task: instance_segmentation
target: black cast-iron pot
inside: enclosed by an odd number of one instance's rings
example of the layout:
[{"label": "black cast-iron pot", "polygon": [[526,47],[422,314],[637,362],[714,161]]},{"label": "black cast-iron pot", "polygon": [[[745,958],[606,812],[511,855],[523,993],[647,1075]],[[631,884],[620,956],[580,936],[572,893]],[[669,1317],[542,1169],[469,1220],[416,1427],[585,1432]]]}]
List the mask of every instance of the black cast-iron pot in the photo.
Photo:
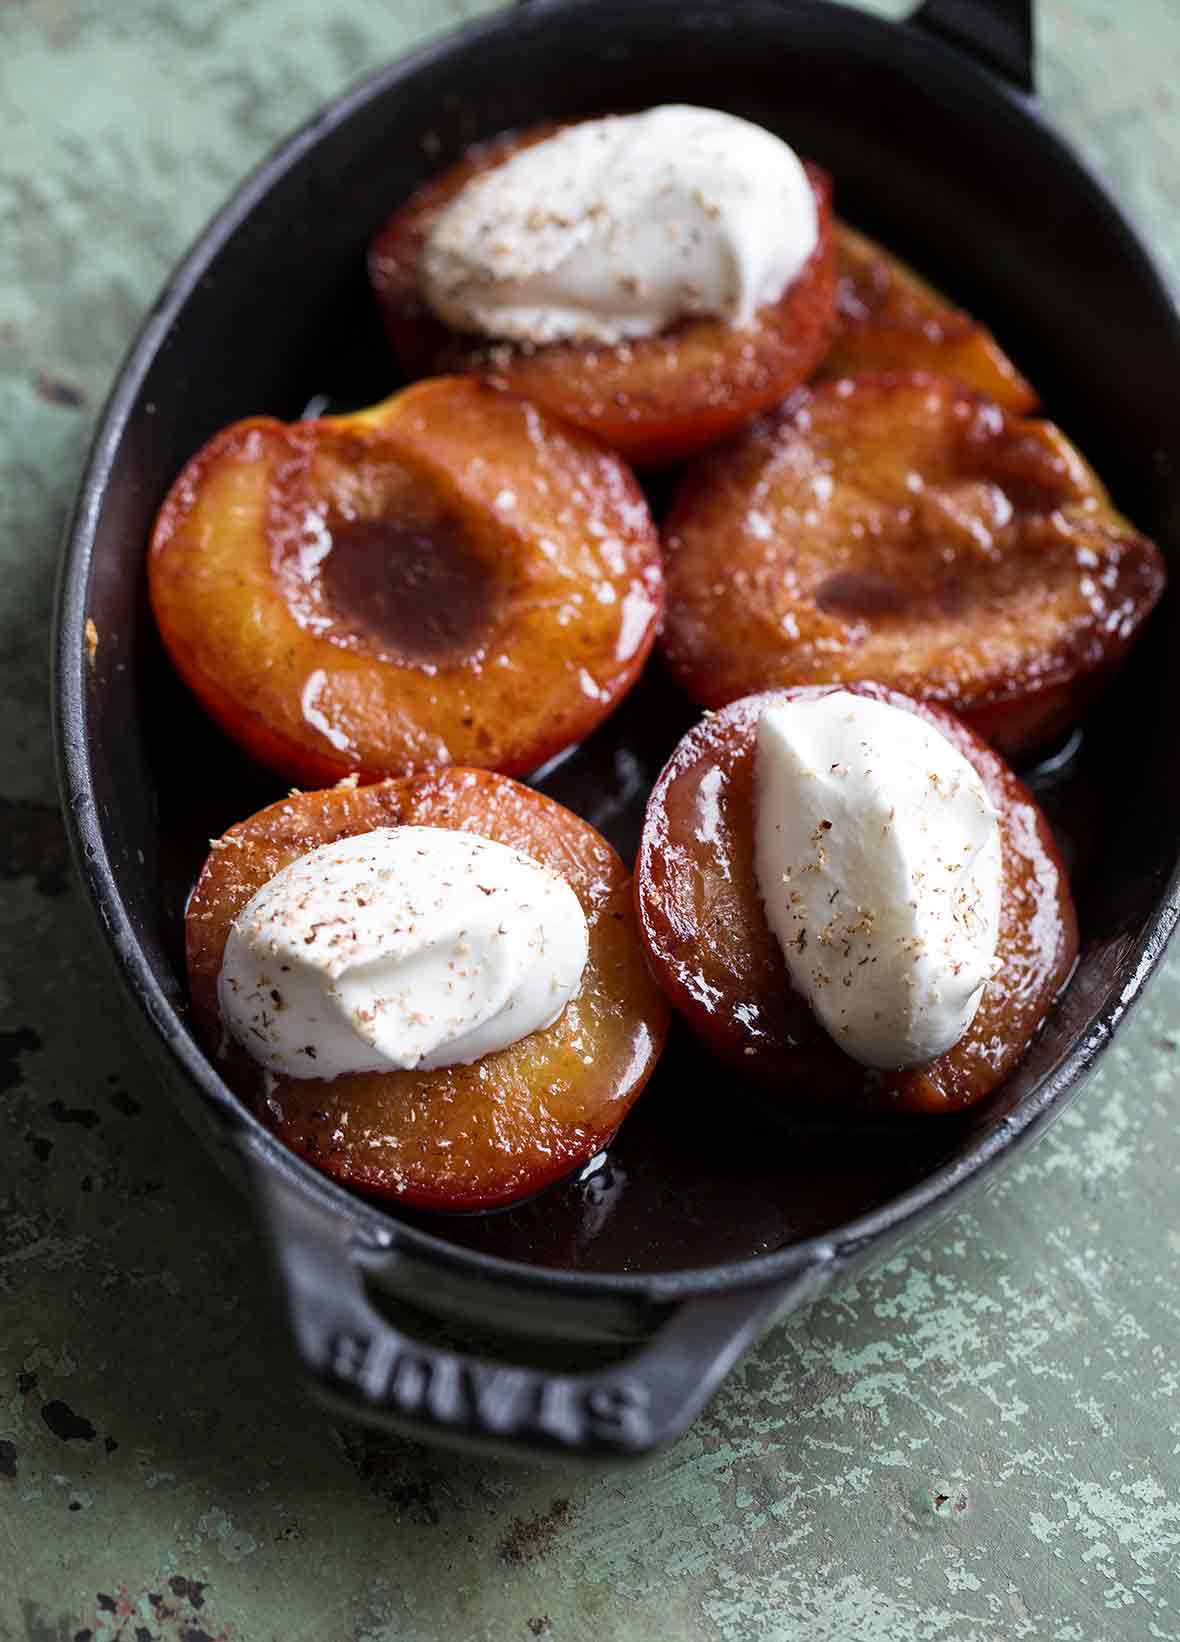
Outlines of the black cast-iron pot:
[{"label": "black cast-iron pot", "polygon": [[[286,1151],[239,1102],[197,1046],[186,1023],[181,924],[184,899],[209,837],[279,793],[203,719],[165,666],[148,614],[142,559],[153,516],[179,466],[221,425],[248,414],[296,415],[315,397],[369,404],[397,385],[365,288],[363,249],[394,204],[473,140],[538,120],[676,100],[723,106],[778,131],[834,173],[839,207],[986,318],[1111,484],[1118,504],[1169,550],[1180,536],[1180,324],[1165,285],[1113,199],[1042,121],[1033,98],[1030,0],[931,0],[903,25],[814,0],[562,0],[501,12],[434,43],[361,83],[296,134],[244,185],[177,270],[137,339],[102,418],[68,534],[57,618],[56,683],[62,789],[80,869],[123,978],[162,1053],[163,1078],[190,1118],[244,1177],[269,1234],[303,1366],[321,1397],[345,1413],[422,1438],[534,1453],[637,1456],[681,1434],[733,1362],[767,1324],[917,1231],[1064,1107],[1157,962],[1177,917],[1180,767],[1171,750],[1180,636],[1176,598],[1167,601],[1116,688],[1087,721],[1081,748],[1032,774],[1069,854],[1085,937],[1071,988],[1019,1071],[996,1097],[962,1116],[867,1132],[777,1123],[699,1051],[675,1044],[614,1146],[581,1176],[510,1212],[462,1219],[403,1216],[340,1190]],[[614,719],[542,783],[632,850],[648,785],[691,714],[655,669]],[[515,1342],[494,1361],[430,1342],[438,1318],[495,1329]],[[563,1348],[562,1372],[527,1367],[526,1335]]]}]

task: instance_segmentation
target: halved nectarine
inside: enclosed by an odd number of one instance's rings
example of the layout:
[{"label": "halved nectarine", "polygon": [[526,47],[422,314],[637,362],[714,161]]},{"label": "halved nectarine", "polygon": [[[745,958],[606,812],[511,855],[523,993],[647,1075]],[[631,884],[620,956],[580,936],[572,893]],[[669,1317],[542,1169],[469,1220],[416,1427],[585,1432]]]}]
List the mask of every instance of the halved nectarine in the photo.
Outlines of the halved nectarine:
[{"label": "halved nectarine", "polygon": [[265,417],[237,423],[214,437],[178,477],[157,520],[149,558],[150,593],[163,640],[180,674],[212,716],[259,762],[298,782],[315,785],[357,770],[365,780],[451,762],[524,773],[588,733],[630,689],[651,647],[662,602],[662,575],[655,526],[628,467],[583,433],[471,377],[427,381],[359,414],[286,425]]},{"label": "halved nectarine", "polygon": [[814,254],[777,302],[761,308],[751,326],[739,330],[711,317],[686,320],[660,334],[613,347],[584,343],[555,343],[533,348],[461,335],[442,324],[427,306],[420,290],[419,263],[424,243],[437,214],[471,178],[505,161],[513,152],[549,137],[560,127],[545,124],[474,146],[458,162],[415,192],[391,217],[372,242],[369,253],[370,279],[384,324],[399,362],[410,376],[472,370],[579,425],[637,464],[659,464],[679,459],[723,438],[759,411],[775,404],[810,375],[827,348],[835,316],[829,179],[817,167],[808,167],[820,217],[820,240]]},{"label": "halved nectarine", "polygon": [[1071,971],[1077,952],[1077,925],[1069,884],[1046,820],[1031,796],[997,755],[951,714],[874,685],[842,686],[916,713],[931,722],[975,766],[999,815],[1004,871],[997,975],[988,982],[973,1022],[957,1045],[924,1067],[895,1072],[870,1069],[849,1057],[820,1025],[803,995],[793,989],[780,947],[767,921],[754,867],[755,740],[760,713],[771,702],[825,692],[823,685],[750,696],[706,717],[683,738],[651,793],[635,875],[640,928],[653,975],[673,1005],[710,1049],[796,1108],[932,1113],[959,1110],[997,1088],[1022,1056]]},{"label": "halved nectarine", "polygon": [[984,326],[956,307],[876,241],[838,220],[834,226],[837,327],[832,345],[822,364],[822,374],[838,376],[881,370],[924,370],[949,377],[981,392],[1014,414],[1027,414],[1037,407],[1038,396]]},{"label": "halved nectarine", "polygon": [[993,403],[941,377],[904,373],[829,380],[799,391],[781,410],[699,463],[682,481],[664,525],[668,604],[662,644],[673,672],[694,700],[715,707],[769,686],[875,679],[914,697],[950,706],[1009,755],[1026,751],[1064,729],[1124,656],[1164,587],[1160,551],[1116,512],[1097,477],[1057,428],[1048,422],[1016,419]]},{"label": "halved nectarine", "polygon": [[[401,780],[294,795],[234,826],[213,845],[187,909],[186,936],[193,1023],[201,1043],[233,1087],[292,1149],[345,1185],[423,1208],[452,1211],[486,1209],[530,1195],[588,1160],[609,1140],[646,1083],[662,1049],[669,1010],[647,974],[636,932],[630,872],[595,829],[549,798],[492,772],[452,768]],[[524,852],[568,881],[582,904],[589,926],[589,954],[579,991],[552,1025],[473,1063],[429,1070],[345,1075],[331,1080],[273,1079],[222,1031],[216,984],[231,923],[259,888],[292,860],[320,845],[381,827],[428,826],[467,830]]]}]

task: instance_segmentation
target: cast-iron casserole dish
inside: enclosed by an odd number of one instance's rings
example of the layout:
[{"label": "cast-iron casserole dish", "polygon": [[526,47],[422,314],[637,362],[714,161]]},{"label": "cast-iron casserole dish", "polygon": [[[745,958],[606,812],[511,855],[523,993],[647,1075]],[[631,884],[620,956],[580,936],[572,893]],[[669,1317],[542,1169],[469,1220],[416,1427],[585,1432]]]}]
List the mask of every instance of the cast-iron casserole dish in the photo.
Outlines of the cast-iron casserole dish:
[{"label": "cast-iron casserole dish", "polygon": [[[1179,601],[1168,598],[1118,685],[1087,721],[1080,753],[1032,776],[1070,855],[1084,940],[1073,983],[1014,1079],[979,1110],[864,1138],[779,1126],[700,1053],[674,1049],[601,1166],[515,1212],[463,1221],[398,1216],[338,1188],[285,1150],[238,1101],[196,1045],[186,1021],[181,911],[208,837],[280,793],[217,735],[170,675],[151,627],[142,562],[153,516],[178,468],[221,425],[250,414],[296,415],[316,393],[357,405],[385,396],[397,382],[364,287],[364,246],[395,204],[474,140],[532,122],[677,100],[722,106],[774,128],[834,174],[840,212],[881,238],[989,323],[1111,486],[1116,502],[1172,556],[1180,527],[1180,323],[1166,286],[1113,200],[1042,121],[1031,92],[1031,0],[932,0],[903,25],[816,0],[561,0],[495,13],[363,81],[296,134],[246,182],[175,273],[134,345],[102,417],[67,537],[56,627],[56,705],[62,793],[80,870],[124,981],[150,1027],[169,1091],[246,1183],[267,1228],[304,1370],[334,1409],[423,1438],[534,1453],[634,1457],[678,1436],[759,1331],[927,1224],[1065,1106],[1158,961],[1177,917],[1180,781],[1170,722],[1180,644]],[[647,788],[690,713],[656,673],[593,740],[543,784],[632,850]],[[524,1367],[537,1346],[494,1361],[435,1344],[419,1313],[562,1348],[569,1372]]]}]

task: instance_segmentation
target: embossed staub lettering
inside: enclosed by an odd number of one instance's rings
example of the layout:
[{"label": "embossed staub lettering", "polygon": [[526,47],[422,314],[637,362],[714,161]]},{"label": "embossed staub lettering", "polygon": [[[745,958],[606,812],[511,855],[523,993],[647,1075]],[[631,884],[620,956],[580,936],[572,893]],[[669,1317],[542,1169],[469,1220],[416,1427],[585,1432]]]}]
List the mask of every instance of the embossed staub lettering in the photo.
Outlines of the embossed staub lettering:
[{"label": "embossed staub lettering", "polygon": [[486,1430],[507,1434],[519,1428],[527,1418],[529,1376],[510,1368],[477,1364],[463,1364],[460,1375],[475,1421]]},{"label": "embossed staub lettering", "polygon": [[343,1331],[332,1339],[328,1359],[329,1379],[360,1393],[367,1402],[403,1415],[491,1436],[530,1436],[563,1446],[642,1448],[651,1442],[650,1398],[645,1385],[620,1373],[607,1380],[584,1381],[571,1376],[547,1376],[511,1367],[469,1361],[448,1352],[426,1353],[390,1337]]}]

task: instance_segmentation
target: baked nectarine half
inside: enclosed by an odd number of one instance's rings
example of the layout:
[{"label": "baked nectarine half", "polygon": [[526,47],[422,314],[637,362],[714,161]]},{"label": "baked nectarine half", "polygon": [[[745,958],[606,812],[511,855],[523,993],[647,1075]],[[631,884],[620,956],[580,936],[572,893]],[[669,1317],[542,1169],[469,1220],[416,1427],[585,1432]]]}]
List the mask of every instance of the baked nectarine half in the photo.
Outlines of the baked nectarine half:
[{"label": "baked nectarine half", "polygon": [[1037,407],[1037,395],[999,346],[992,334],[963,310],[957,308],[877,242],[839,220],[833,225],[836,260],[836,333],[822,367],[823,375],[843,376],[881,370],[924,370],[952,378],[985,394],[1012,413],[1025,415]]},{"label": "baked nectarine half", "polygon": [[819,211],[820,240],[811,257],[777,302],[762,306],[750,327],[734,328],[712,317],[691,318],[659,334],[614,346],[569,341],[532,347],[472,337],[449,329],[429,310],[421,291],[418,265],[435,218],[469,180],[500,164],[516,152],[552,136],[560,127],[548,123],[473,146],[459,161],[419,189],[388,219],[369,249],[369,278],[386,331],[402,368],[412,377],[456,371],[475,372],[580,426],[636,464],[658,464],[680,459],[728,435],[755,414],[780,400],[812,373],[828,346],[834,318],[834,266],[831,241],[831,191],[828,177],[816,167],[807,167]]},{"label": "baked nectarine half", "polygon": [[823,685],[750,696],[706,717],[683,738],[651,792],[635,876],[640,929],[654,978],[676,1009],[711,1050],[794,1108],[937,1113],[962,1109],[995,1089],[1019,1061],[1069,975],[1077,953],[1077,925],[1069,884],[1046,820],[1031,796],[998,756],[954,716],[875,685],[842,686],[920,715],[946,736],[976,769],[998,814],[1004,872],[996,974],[987,984],[974,1019],[956,1046],[926,1065],[902,1071],[879,1071],[853,1060],[820,1025],[803,995],[793,989],[781,949],[766,917],[755,869],[755,747],[759,715],[773,702],[823,693]]},{"label": "baked nectarine half", "polygon": [[[611,1138],[656,1065],[668,1027],[668,1008],[647,973],[637,935],[630,872],[594,828],[551,799],[495,772],[451,768],[410,778],[294,795],[239,823],[214,843],[186,911],[186,942],[193,1024],[199,1040],[232,1086],[291,1149],[342,1184],[417,1207],[454,1212],[487,1209],[530,1195],[589,1160]],[[271,1077],[223,1031],[216,985],[231,924],[263,884],[301,854],[358,833],[402,825],[463,829],[522,851],[570,883],[589,924],[589,953],[579,990],[553,1024],[469,1065],[344,1075],[330,1080]]]},{"label": "baked nectarine half", "polygon": [[216,721],[260,763],[304,785],[323,784],[355,771],[367,780],[450,762],[524,773],[582,737],[610,712],[638,676],[653,641],[662,602],[662,575],[656,530],[634,477],[618,457],[546,413],[470,377],[423,382],[362,413],[291,424],[255,417],[216,434],[179,475],[157,519],[149,556],[150,594],[164,644],[182,677]]},{"label": "baked nectarine half", "polygon": [[713,708],[768,687],[875,679],[916,698],[949,706],[1009,755],[1029,751],[1066,727],[1124,657],[1164,586],[1160,551],[1116,512],[1096,475],[1054,424],[1015,417],[956,383],[919,372],[828,380],[803,389],[735,441],[702,459],[680,483],[664,525],[668,604],[662,645],[672,671],[694,700]]}]

